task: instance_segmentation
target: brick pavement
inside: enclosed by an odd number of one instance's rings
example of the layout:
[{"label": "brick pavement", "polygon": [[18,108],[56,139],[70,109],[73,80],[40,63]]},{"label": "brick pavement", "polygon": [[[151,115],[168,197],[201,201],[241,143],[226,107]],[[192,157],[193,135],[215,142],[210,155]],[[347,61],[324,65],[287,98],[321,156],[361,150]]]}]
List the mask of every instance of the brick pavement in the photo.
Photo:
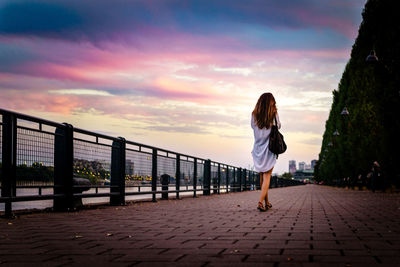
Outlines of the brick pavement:
[{"label": "brick pavement", "polygon": [[354,191],[315,185],[309,185],[274,189],[270,190],[270,199],[274,206],[269,212],[261,213],[256,210],[259,191],[226,194],[166,201],[135,203],[119,207],[104,207],[65,213],[38,213],[23,215],[15,219],[0,219],[0,264],[7,266],[81,266],[85,265],[108,266],[272,266],[400,266],[400,195]]}]

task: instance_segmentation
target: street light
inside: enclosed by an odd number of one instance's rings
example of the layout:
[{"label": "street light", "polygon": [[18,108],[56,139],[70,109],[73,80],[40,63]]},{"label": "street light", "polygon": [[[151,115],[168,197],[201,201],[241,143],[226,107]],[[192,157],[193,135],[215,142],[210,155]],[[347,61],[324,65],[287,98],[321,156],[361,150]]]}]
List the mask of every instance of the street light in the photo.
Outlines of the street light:
[{"label": "street light", "polygon": [[339,136],[339,133],[337,129],[336,129],[333,134],[335,136]]},{"label": "street light", "polygon": [[376,55],[374,50],[371,50],[369,55],[367,56],[366,61],[367,62],[373,62],[371,63],[376,62],[378,61],[378,57]]},{"label": "street light", "polygon": [[347,108],[348,107],[344,107],[341,113],[341,115],[346,116],[350,115],[349,114],[349,112]]},{"label": "street light", "polygon": [[[375,63],[379,61],[374,50],[371,50],[369,55],[367,56],[366,61],[368,63]],[[393,74],[392,71],[393,70],[386,65],[387,64],[382,63],[382,61],[380,61],[381,65],[385,68],[387,72],[391,75]],[[400,97],[400,89],[398,92],[398,93]]]}]

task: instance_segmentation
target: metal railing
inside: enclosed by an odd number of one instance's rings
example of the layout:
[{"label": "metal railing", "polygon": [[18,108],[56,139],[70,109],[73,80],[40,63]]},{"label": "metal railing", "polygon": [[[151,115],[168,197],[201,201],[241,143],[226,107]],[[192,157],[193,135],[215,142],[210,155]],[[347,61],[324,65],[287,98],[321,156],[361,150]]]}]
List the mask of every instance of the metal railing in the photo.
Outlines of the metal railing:
[{"label": "metal railing", "polygon": [[[4,214],[9,217],[12,213],[12,203],[24,201],[53,200],[53,210],[64,210],[73,209],[77,204],[77,200],[84,198],[109,197],[110,205],[123,205],[129,196],[151,194],[153,202],[163,193],[175,194],[179,198],[181,194],[191,192],[195,198],[199,193],[205,195],[256,189],[259,185],[256,172],[226,164],[130,141],[120,137],[114,137],[77,128],[67,123],[62,124],[6,110],[0,108],[0,178],[1,188],[0,203],[4,203]],[[162,185],[160,179],[164,174],[168,176],[167,190],[162,190]]]},{"label": "metal railing", "polygon": [[[77,128],[67,123],[62,124],[6,110],[0,108],[0,184],[1,188],[0,203],[4,203],[4,216],[12,216],[13,202],[52,200],[53,210],[68,210],[82,205],[82,199],[107,197],[110,205],[123,205],[130,197],[150,195],[153,202],[161,196],[168,198],[168,194],[175,194],[178,199],[183,194],[192,194],[194,198],[199,194],[206,195],[260,189],[258,173],[245,169],[214,161],[130,141],[120,137],[114,137]],[[273,177],[271,181],[271,187],[276,187],[303,184],[299,182]]]}]

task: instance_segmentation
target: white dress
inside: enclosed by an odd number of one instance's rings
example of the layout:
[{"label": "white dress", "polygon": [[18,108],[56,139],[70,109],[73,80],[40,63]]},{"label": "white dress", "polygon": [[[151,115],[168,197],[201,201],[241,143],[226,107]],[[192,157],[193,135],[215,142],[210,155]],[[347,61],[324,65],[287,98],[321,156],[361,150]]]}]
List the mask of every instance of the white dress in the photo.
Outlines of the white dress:
[{"label": "white dress", "polygon": [[[267,129],[266,128],[260,129],[258,127],[255,123],[253,115],[251,117],[251,127],[253,128],[254,136],[254,144],[252,152],[253,159],[255,170],[258,172],[266,172],[272,169],[276,162],[276,155],[269,151],[268,147],[269,143],[269,137],[271,128]],[[276,114],[277,125],[280,129],[281,125],[278,114]]]}]

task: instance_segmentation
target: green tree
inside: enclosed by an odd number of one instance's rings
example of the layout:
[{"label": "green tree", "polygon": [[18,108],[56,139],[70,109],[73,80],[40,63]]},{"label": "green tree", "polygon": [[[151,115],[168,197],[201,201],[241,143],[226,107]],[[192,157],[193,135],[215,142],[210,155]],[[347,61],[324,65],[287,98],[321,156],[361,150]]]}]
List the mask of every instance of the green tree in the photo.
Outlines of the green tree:
[{"label": "green tree", "polygon": [[293,175],[290,173],[286,172],[282,174],[281,177],[284,178],[289,179],[293,178]]},{"label": "green tree", "polygon": [[[400,127],[400,122],[398,114],[400,114],[399,92],[400,36],[400,25],[397,21],[397,4],[395,0],[369,0],[366,4],[362,14],[363,20],[360,26],[358,36],[353,46],[350,59],[346,66],[337,90],[333,90],[333,101],[329,116],[327,120],[317,167],[314,172],[316,180],[320,180],[330,184],[337,184],[345,177],[349,177],[354,180],[358,175],[369,171],[373,161],[377,161],[381,164],[384,174],[386,185],[393,184],[399,184],[399,172],[395,165],[398,159],[395,148],[399,147],[398,134]],[[372,49],[376,52],[379,61],[371,63],[366,62],[366,58]],[[341,112],[346,106],[350,114],[342,117]],[[339,132],[340,136],[332,136],[335,130]]]}]

